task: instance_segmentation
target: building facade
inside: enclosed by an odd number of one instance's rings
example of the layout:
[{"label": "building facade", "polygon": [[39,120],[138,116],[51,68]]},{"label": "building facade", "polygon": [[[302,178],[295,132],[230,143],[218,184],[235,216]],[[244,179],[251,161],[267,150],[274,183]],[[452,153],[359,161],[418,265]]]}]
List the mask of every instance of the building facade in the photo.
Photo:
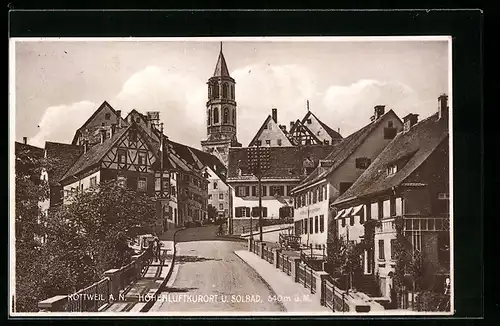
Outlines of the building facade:
[{"label": "building facade", "polygon": [[[447,96],[443,95],[439,99],[439,111],[428,118],[418,122],[418,116],[412,113],[404,118],[404,128],[360,177],[353,186],[338,198],[333,205],[336,227],[336,237],[343,237],[358,243],[362,241],[372,245],[365,247],[362,258],[364,274],[378,275],[380,293],[386,297],[390,296],[397,259],[396,254],[397,243],[413,253],[420,253],[424,260],[426,268],[421,276],[425,287],[441,292],[445,278],[449,276],[450,267],[449,190],[449,149]],[[369,220],[375,221],[374,233],[367,232],[364,227]],[[398,222],[401,226],[401,230],[397,231]]]},{"label": "building facade", "polygon": [[[328,154],[330,148],[326,146],[305,146],[301,147],[269,147],[269,169],[265,171],[261,179],[263,218],[268,219],[293,218],[293,199],[290,191],[312,172],[320,160]],[[243,226],[248,227],[251,219],[259,218],[258,208],[259,192],[257,179],[249,169],[249,148],[231,148],[230,152],[227,182],[234,191],[233,216],[234,232],[241,232]]]},{"label": "building facade", "polygon": [[391,110],[386,113],[384,106],[376,106],[374,115],[371,122],[367,125],[334,145],[328,156],[319,161],[318,167],[292,191],[295,201],[295,207],[294,220],[296,233],[301,236],[301,242],[307,246],[321,247],[326,246],[329,224],[332,220],[329,207],[337,198],[349,188],[402,128],[402,122],[395,113]]}]

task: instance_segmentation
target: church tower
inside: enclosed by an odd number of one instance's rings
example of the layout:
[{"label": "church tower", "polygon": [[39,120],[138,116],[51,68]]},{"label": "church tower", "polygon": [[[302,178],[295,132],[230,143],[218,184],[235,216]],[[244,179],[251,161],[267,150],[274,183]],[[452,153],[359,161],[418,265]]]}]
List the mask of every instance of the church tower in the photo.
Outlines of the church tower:
[{"label": "church tower", "polygon": [[241,147],[237,140],[237,114],[235,96],[235,80],[230,76],[222,50],[222,43],[221,41],[220,52],[213,76],[209,78],[207,83],[208,87],[208,100],[206,104],[207,139],[201,142],[203,150],[219,157],[226,166],[228,162],[229,147]]}]

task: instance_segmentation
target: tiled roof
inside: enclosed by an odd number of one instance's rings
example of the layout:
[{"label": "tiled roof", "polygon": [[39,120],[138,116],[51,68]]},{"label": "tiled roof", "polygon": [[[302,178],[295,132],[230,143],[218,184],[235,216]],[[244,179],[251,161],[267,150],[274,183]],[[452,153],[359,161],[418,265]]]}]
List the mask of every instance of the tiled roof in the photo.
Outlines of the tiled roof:
[{"label": "tiled roof", "polygon": [[[84,127],[91,121],[92,121],[97,114],[106,107],[109,107],[112,112],[116,115],[116,110],[106,101],[104,101],[94,112],[86,121],[81,127],[76,130],[78,131],[76,131],[73,139],[72,144],[76,144],[76,143],[78,136],[80,130]],[[123,127],[124,126],[128,125],[128,124],[125,119],[121,118],[122,122]]]},{"label": "tiled roof", "polygon": [[120,129],[110,138],[105,140],[102,144],[98,144],[91,147],[87,152],[80,156],[73,166],[68,170],[60,180],[63,181],[99,163],[104,156],[114,145],[121,137],[126,131],[130,129],[132,125],[121,129]]},{"label": "tiled roof", "polygon": [[345,138],[333,146],[333,150],[325,159],[333,162],[332,166],[326,169],[322,168],[318,168],[302,182],[296,189],[306,187],[326,177],[336,170],[364,141],[367,137],[384,119],[390,113],[395,115],[392,109],[389,111],[376,120],[369,123],[369,124]]},{"label": "tiled roof", "polygon": [[303,125],[309,116],[310,115],[314,116],[321,126],[322,126],[332,139],[341,139],[343,138],[339,133],[335,131],[319,119],[312,111],[308,111],[308,112],[305,116],[302,121],[302,123]]},{"label": "tiled roof", "polygon": [[83,152],[82,147],[76,145],[60,143],[52,142],[45,142],[45,148],[48,159],[55,159],[55,163],[53,168],[48,172],[50,184],[53,185],[57,184],[64,175],[80,156]]},{"label": "tiled roof", "polygon": [[[438,115],[434,114],[428,118],[421,121],[415,125],[407,132],[401,132],[395,137],[351,187],[334,202],[338,203],[380,192],[387,190],[395,186],[402,185],[407,178],[430,156],[439,145],[448,140],[448,126],[447,119],[438,119]],[[391,164],[402,161],[406,162],[397,172],[389,176],[387,174],[387,167]],[[418,182],[404,183],[405,186],[423,186],[424,184]]]},{"label": "tiled roof", "polygon": [[39,158],[43,157],[44,155],[44,149],[31,145],[18,142],[15,142],[15,152],[16,154],[22,151],[26,151],[34,155]]},{"label": "tiled roof", "polygon": [[[269,147],[270,151],[270,168],[262,179],[301,179],[304,177],[303,172],[303,160],[310,159],[316,167],[319,160],[324,158],[331,150],[331,146],[312,145],[310,146],[273,147]],[[239,169],[244,168],[248,161],[247,148],[229,148],[229,157],[228,178],[241,180],[252,179],[252,176],[243,175],[239,176]]]}]

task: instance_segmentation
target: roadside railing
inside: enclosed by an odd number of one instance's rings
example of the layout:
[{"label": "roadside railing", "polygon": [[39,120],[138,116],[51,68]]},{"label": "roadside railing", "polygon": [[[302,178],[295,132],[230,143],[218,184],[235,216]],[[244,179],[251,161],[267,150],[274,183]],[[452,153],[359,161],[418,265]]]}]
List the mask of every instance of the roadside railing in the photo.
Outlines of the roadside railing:
[{"label": "roadside railing", "polygon": [[296,257],[290,256],[283,252],[278,248],[274,251],[264,243],[254,241],[250,241],[249,246],[249,250],[253,252],[263,259],[275,265],[275,267],[291,277],[318,298],[322,306],[324,306],[335,312],[368,312],[375,307],[380,310],[384,308],[378,303],[366,299],[366,294],[351,291],[345,291],[338,288],[334,283],[328,273],[322,270],[317,270],[300,259],[302,255]]},{"label": "roadside railing", "polygon": [[143,275],[150,264],[153,257],[151,246],[138,255],[132,256],[132,261],[126,265],[118,269],[111,269],[105,272],[102,279],[83,289],[69,295],[58,295],[39,302],[38,305],[40,311],[61,312],[94,312],[99,311],[113,300],[118,300],[121,290],[124,290]]}]

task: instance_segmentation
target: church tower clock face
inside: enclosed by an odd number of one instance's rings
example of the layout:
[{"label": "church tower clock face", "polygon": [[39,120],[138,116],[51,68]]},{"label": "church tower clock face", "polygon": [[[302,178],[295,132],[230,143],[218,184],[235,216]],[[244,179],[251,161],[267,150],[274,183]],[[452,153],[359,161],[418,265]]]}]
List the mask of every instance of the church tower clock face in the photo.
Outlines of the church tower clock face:
[{"label": "church tower clock face", "polygon": [[222,42],[218,58],[213,75],[209,79],[207,83],[208,92],[207,93],[208,99],[206,103],[206,117],[207,139],[201,142],[204,151],[213,152],[215,148],[220,155],[224,157],[226,166],[229,147],[239,147],[242,145],[237,142],[237,104],[235,100],[235,80],[230,76],[226,61],[222,49]]}]

